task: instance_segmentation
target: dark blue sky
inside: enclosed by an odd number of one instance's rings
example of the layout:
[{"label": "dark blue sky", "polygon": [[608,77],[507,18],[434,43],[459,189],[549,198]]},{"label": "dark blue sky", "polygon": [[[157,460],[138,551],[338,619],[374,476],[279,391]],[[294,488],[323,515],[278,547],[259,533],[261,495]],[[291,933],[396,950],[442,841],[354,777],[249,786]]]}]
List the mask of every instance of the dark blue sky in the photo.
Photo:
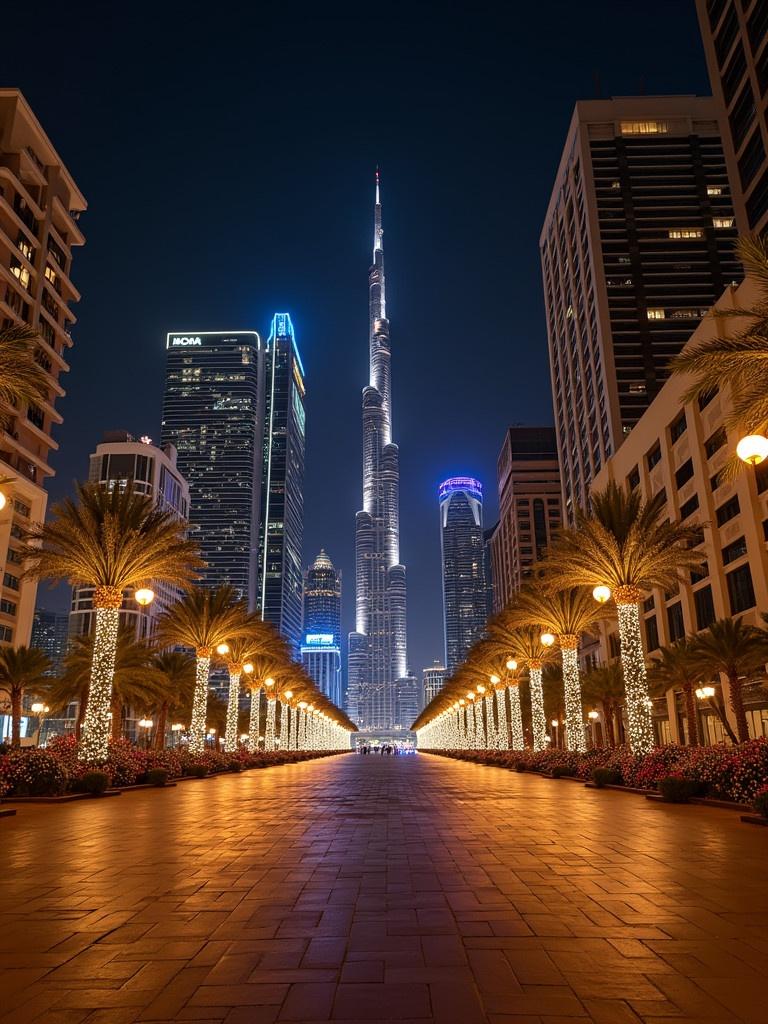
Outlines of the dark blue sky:
[{"label": "dark blue sky", "polygon": [[[75,259],[74,278],[82,293],[63,414],[52,494],[61,497],[87,470],[87,456],[106,428],[159,436],[166,330],[249,328],[266,332],[273,311],[291,311],[308,377],[305,561],[323,545],[345,574],[345,627],[352,623],[354,514],[361,502],[360,392],[367,379],[367,273],[371,250],[373,169],[382,165],[388,300],[393,346],[395,439],[401,447],[402,556],[409,569],[409,661],[416,671],[443,654],[437,486],[448,474],[472,474],[486,484],[486,519],[495,522],[495,461],[507,425],[549,423],[551,408],[537,241],[567,125],[576,99],[615,95],[709,91],[693,0],[552,0],[542,4],[301,4],[125,5],[131,16],[109,13],[108,5],[43,3],[5,13],[2,82],[21,87],[90,203],[81,223],[88,243]],[[59,596],[41,592],[42,602],[52,605]]]}]

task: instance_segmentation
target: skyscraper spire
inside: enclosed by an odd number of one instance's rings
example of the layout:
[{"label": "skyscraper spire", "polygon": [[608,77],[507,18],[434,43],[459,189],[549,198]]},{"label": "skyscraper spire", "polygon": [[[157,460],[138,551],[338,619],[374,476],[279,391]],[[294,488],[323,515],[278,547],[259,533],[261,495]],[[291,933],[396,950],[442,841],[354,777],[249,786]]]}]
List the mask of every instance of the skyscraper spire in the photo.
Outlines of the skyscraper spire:
[{"label": "skyscraper spire", "polygon": [[397,682],[406,675],[406,605],[405,568],[399,562],[399,454],[397,445],[392,442],[391,359],[389,328],[386,312],[380,175],[377,167],[375,179],[374,240],[373,261],[369,271],[369,341],[370,363],[369,385],[363,389],[363,508],[356,516],[356,630],[350,635],[349,658],[349,711],[363,728],[388,729],[395,725]]}]

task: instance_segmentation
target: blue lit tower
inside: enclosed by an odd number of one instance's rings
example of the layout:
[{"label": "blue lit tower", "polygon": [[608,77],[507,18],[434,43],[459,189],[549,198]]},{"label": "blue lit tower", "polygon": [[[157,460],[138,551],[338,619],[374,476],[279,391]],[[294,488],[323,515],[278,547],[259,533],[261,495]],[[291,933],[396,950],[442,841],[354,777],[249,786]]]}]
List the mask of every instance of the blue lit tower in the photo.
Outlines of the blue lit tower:
[{"label": "blue lit tower", "polygon": [[341,575],[322,549],[314,562],[306,571],[304,579],[304,626],[301,653],[303,664],[320,689],[338,706],[342,706],[341,641]]},{"label": "blue lit tower", "polygon": [[302,556],[304,506],[303,497],[305,442],[305,392],[304,373],[289,313],[276,313],[273,318],[266,353],[265,424],[264,435],[261,514],[258,557],[259,573],[257,593],[257,607],[263,618],[273,624],[298,653],[301,644],[303,579]]},{"label": "blue lit tower", "polygon": [[482,637],[486,627],[488,608],[483,525],[482,518],[482,484],[472,477],[453,477],[443,482],[439,488],[446,666],[450,675],[463,660],[469,648]]},{"label": "blue lit tower", "polygon": [[376,177],[373,261],[369,271],[369,328],[370,378],[362,397],[363,441],[363,509],[356,515],[356,626],[349,638],[349,679],[348,710],[363,729],[391,729],[395,724],[397,712],[397,680],[406,676],[406,570],[400,563],[399,540],[399,449],[392,441],[391,379],[389,323],[386,317],[385,281],[379,173]]}]

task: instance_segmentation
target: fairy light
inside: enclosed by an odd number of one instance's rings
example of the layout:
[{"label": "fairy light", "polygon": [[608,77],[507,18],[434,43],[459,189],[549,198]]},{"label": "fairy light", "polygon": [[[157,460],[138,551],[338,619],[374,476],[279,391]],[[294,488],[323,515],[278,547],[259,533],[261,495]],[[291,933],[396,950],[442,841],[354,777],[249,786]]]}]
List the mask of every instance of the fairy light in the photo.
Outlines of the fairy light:
[{"label": "fairy light", "polygon": [[275,721],[276,701],[273,696],[267,695],[267,708],[265,732],[265,750],[271,751],[275,749]]},{"label": "fairy light", "polygon": [[544,708],[542,680],[542,669],[541,662],[533,659],[529,664],[530,689],[532,720],[533,744],[534,750],[541,750],[546,748],[547,729]]},{"label": "fairy light", "polygon": [[587,750],[586,736],[583,721],[583,711],[578,660],[578,637],[571,635],[560,635],[559,640],[561,652],[566,724],[566,741],[568,750],[582,752]]},{"label": "fairy light", "polygon": [[248,740],[248,749],[252,753],[258,750],[259,740],[260,696],[261,692],[259,688],[253,688],[251,694]]},{"label": "fairy light", "polygon": [[498,731],[493,713],[493,699],[496,695],[496,690],[489,690],[483,698],[483,704],[485,704],[485,746],[492,750],[498,750],[499,746],[498,739]]},{"label": "fairy light", "polygon": [[639,605],[639,595],[633,587],[620,588],[628,593],[622,595],[617,587],[616,595],[621,661],[624,677],[629,740],[632,753],[641,755],[650,752],[654,746],[653,726],[640,624]]},{"label": "fairy light", "polygon": [[196,653],[196,674],[190,726],[188,748],[191,753],[202,753],[205,748],[205,726],[207,710],[208,685],[211,655],[211,649],[207,647],[199,647]]},{"label": "fairy light", "polygon": [[496,707],[497,735],[497,748],[501,750],[507,749],[509,744],[507,718],[506,689],[496,689],[494,692],[494,699]]},{"label": "fairy light", "polygon": [[[509,745],[511,750],[523,750],[525,746],[519,690],[517,686],[508,687],[508,692],[510,708],[510,721],[509,725],[510,735]],[[543,708],[541,714],[543,719]]]},{"label": "fairy light", "polygon": [[240,681],[242,667],[238,664],[231,664],[229,668],[229,685],[224,749],[228,752],[235,752],[237,748]]},{"label": "fairy light", "polygon": [[120,593],[118,607],[96,607],[92,665],[86,712],[83,724],[81,744],[77,754],[79,759],[93,764],[107,760],[110,734],[110,713],[119,625],[119,609],[123,599]]}]

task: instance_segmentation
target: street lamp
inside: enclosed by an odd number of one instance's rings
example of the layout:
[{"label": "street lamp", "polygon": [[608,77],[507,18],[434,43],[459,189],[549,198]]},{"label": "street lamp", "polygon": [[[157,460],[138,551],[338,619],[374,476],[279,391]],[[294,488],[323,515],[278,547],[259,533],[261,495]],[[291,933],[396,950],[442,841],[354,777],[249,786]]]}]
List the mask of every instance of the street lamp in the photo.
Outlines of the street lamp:
[{"label": "street lamp", "polygon": [[229,645],[225,642],[221,642],[216,647],[216,653],[223,656],[229,653],[230,649]]},{"label": "street lamp", "polygon": [[150,587],[140,587],[134,593],[134,598],[139,605],[143,607],[147,606],[155,599],[155,593]]},{"label": "street lamp", "polygon": [[494,685],[496,685],[500,683],[500,677],[496,674],[494,673],[489,676],[490,682]]},{"label": "street lamp", "polygon": [[153,720],[146,718],[138,720],[138,727],[144,731],[144,743],[147,748],[149,745],[149,732],[153,726]]},{"label": "street lamp", "polygon": [[37,746],[40,746],[40,742],[42,737],[42,730],[45,717],[49,712],[50,708],[47,704],[40,702],[36,702],[31,705],[31,712],[38,717],[37,740]]},{"label": "street lamp", "polygon": [[593,589],[592,594],[594,600],[600,604],[604,604],[611,598],[611,591],[609,587],[605,585],[598,585]]},{"label": "street lamp", "polygon": [[243,666],[243,672],[250,675],[254,672],[254,666],[252,662],[246,662]]},{"label": "street lamp", "polygon": [[754,434],[752,435],[747,435],[738,442],[736,449],[737,456],[746,463],[752,466],[756,466],[763,462],[768,456],[768,438],[761,435]]},{"label": "street lamp", "polygon": [[696,689],[696,697],[701,700],[710,699],[715,696],[715,687],[712,685],[706,685]]},{"label": "street lamp", "polygon": [[518,669],[518,664],[516,660],[511,658],[506,661],[506,667],[508,671],[514,671]]},{"label": "street lamp", "polygon": [[554,645],[555,641],[555,636],[551,633],[545,630],[540,637],[540,641],[543,646],[548,648]]}]

